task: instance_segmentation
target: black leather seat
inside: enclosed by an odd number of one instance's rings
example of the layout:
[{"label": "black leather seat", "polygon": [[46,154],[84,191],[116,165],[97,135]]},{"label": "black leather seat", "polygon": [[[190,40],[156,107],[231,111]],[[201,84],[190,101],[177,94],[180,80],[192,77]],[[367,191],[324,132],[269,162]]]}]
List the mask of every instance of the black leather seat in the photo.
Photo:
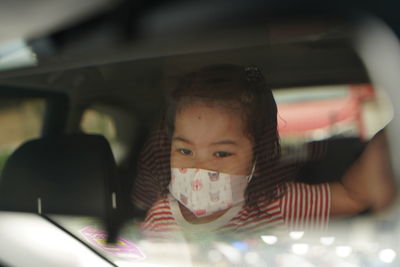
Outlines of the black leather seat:
[{"label": "black leather seat", "polygon": [[106,139],[100,135],[72,134],[37,139],[29,141],[20,146],[7,160],[0,178],[0,210],[54,214],[82,215],[93,216],[110,219],[118,206],[118,184],[116,180],[116,165],[109,145]]}]

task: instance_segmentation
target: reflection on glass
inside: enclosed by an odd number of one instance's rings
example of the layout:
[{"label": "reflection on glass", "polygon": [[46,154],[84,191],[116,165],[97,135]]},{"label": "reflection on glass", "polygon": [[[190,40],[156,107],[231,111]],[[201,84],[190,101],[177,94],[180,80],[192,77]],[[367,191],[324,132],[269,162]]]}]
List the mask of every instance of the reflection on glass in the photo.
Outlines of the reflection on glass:
[{"label": "reflection on glass", "polygon": [[293,231],[289,233],[289,235],[292,239],[297,240],[301,239],[303,237],[304,233],[303,231]]},{"label": "reflection on glass", "polygon": [[348,257],[352,252],[352,248],[349,246],[337,246],[335,250],[337,255],[340,257]]},{"label": "reflection on glass", "polygon": [[292,249],[293,253],[297,254],[298,255],[303,255],[307,254],[307,253],[309,250],[309,245],[307,244],[302,243],[292,244]]},{"label": "reflection on glass", "polygon": [[335,242],[335,237],[331,237],[333,236],[329,237],[321,237],[320,240],[321,244],[326,245],[324,246],[328,246],[332,244],[333,244],[334,240]]},{"label": "reflection on glass", "polygon": [[395,251],[392,249],[384,249],[379,252],[379,257],[382,262],[389,263],[393,262],[397,255]]},{"label": "reflection on glass", "polygon": [[12,41],[0,43],[0,71],[3,70],[25,67],[37,65],[38,61],[36,55],[31,48],[28,46],[27,41],[21,39],[17,39]]},{"label": "reflection on glass", "polygon": [[261,238],[265,243],[271,245],[275,244],[278,240],[278,237],[273,235],[262,235]]}]

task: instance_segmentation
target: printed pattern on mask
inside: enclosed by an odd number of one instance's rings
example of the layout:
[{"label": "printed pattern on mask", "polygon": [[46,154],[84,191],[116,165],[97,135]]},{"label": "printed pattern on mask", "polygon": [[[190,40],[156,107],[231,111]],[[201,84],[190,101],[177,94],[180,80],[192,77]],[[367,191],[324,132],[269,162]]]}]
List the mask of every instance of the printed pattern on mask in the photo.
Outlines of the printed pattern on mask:
[{"label": "printed pattern on mask", "polygon": [[190,210],[198,217],[206,216],[218,211],[227,209],[244,200],[244,194],[247,184],[247,176],[232,175],[213,171],[195,168],[171,168],[171,182],[169,189],[172,195],[180,202]]},{"label": "printed pattern on mask", "polygon": [[[248,210],[243,207],[226,223],[222,225],[212,225],[212,223],[200,224],[197,226],[206,228],[210,231],[256,232],[275,227],[280,227],[288,231],[295,230],[301,230],[324,231],[328,225],[330,212],[331,200],[329,184],[308,185],[301,183],[287,183],[287,190],[283,197],[267,203],[263,202],[258,203],[259,209]],[[167,232],[185,230],[182,222],[172,213],[173,205],[178,205],[176,201],[172,203],[167,197],[160,200],[150,209],[146,218],[142,225],[142,229],[145,234],[154,235],[162,234]]]}]

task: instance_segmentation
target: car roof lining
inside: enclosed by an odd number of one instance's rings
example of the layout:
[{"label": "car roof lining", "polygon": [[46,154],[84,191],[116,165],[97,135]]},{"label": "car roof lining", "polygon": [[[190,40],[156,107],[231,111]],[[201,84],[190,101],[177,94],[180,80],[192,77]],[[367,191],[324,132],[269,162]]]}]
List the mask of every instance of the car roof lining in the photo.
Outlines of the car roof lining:
[{"label": "car roof lining", "polygon": [[[151,82],[158,78],[173,77],[195,68],[209,64],[222,63],[233,63],[245,65],[257,65],[263,70],[269,84],[274,88],[321,84],[358,83],[368,82],[368,76],[362,63],[355,52],[346,40],[333,40],[328,42],[311,42],[288,44],[266,45],[189,54],[184,54],[146,59],[135,60],[60,70],[46,71],[48,67],[37,67],[34,74],[30,69],[21,70],[8,77],[0,74],[0,84],[30,87],[35,90],[38,88],[52,90],[70,91],[75,89],[93,91],[103,91],[116,90],[137,85],[145,85],[150,83],[151,87],[135,90],[139,95],[146,94],[153,89],[158,93],[160,88],[156,89]],[[44,69],[44,73],[39,72]]]}]

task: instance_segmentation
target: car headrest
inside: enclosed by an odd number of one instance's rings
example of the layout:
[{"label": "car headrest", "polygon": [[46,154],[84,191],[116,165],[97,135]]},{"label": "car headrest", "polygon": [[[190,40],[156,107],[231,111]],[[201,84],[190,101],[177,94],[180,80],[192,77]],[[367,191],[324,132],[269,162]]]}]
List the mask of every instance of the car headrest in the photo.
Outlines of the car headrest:
[{"label": "car headrest", "polygon": [[29,141],[20,146],[7,160],[0,178],[0,210],[44,213],[45,214],[60,214],[83,215],[105,217],[108,212],[114,208],[116,199],[114,194],[116,166],[110,147],[106,139],[100,135],[73,134],[53,137],[47,137]]}]

